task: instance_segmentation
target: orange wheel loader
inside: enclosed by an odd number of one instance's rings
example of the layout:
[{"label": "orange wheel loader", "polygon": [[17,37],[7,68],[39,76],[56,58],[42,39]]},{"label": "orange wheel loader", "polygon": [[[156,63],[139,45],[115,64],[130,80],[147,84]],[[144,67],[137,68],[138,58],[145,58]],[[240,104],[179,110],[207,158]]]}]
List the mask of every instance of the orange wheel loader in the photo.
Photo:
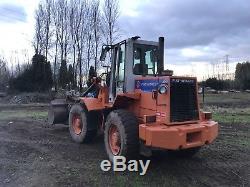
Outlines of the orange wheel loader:
[{"label": "orange wheel loader", "polygon": [[155,149],[159,149],[172,150],[187,155],[192,155],[198,151],[201,147],[214,141],[218,134],[218,123],[211,119],[212,116],[210,112],[204,112],[200,111],[198,96],[197,79],[189,77],[181,77],[173,76],[173,71],[169,70],[164,70],[164,38],[160,37],[158,42],[140,40],[140,37],[132,37],[117,44],[103,46],[100,60],[104,61],[108,52],[111,58],[111,65],[110,69],[99,77],[93,78],[93,83],[87,91],[80,97],[68,99],[55,100],[51,102],[51,108],[49,112],[49,123],[53,124],[58,123],[67,123],[69,126],[69,131],[72,138],[75,142],[80,143],[89,142],[95,137],[97,130],[102,129],[104,133],[105,148],[109,159],[112,161],[115,156],[124,156],[128,159],[136,158],[139,154],[150,155],[151,151]]}]

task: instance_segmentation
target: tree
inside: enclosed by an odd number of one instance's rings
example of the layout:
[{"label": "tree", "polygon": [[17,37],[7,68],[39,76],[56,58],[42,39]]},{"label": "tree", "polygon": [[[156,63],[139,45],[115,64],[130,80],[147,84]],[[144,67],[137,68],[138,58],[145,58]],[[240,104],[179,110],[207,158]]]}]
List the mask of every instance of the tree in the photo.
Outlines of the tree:
[{"label": "tree", "polygon": [[113,44],[119,35],[118,34],[119,29],[118,24],[119,11],[118,0],[104,0],[103,6],[100,8],[100,0],[41,0],[37,9],[35,16],[36,23],[35,26],[34,48],[36,54],[45,56],[45,62],[53,61],[53,78],[56,89],[59,76],[59,67],[63,60],[69,64],[72,64],[74,78],[74,82],[79,81],[80,91],[82,90],[83,80],[88,80],[86,79],[90,65],[94,65],[94,69],[98,70],[98,54],[102,41],[106,40],[105,44]]},{"label": "tree", "polygon": [[69,65],[68,72],[68,82],[71,86],[75,87],[75,86],[76,82],[75,84],[74,74],[74,70],[72,65]]},{"label": "tree", "polygon": [[31,83],[31,91],[45,91],[49,90],[52,86],[53,83],[52,76],[51,66],[50,63],[45,60],[45,56],[43,55],[41,55],[35,54],[32,59],[31,76],[31,80],[27,81]]},{"label": "tree", "polygon": [[46,26],[45,27],[45,60],[48,61],[48,53],[51,37],[51,22],[52,6],[52,0],[46,0],[45,9],[46,9],[45,14],[45,18],[44,16]]},{"label": "tree", "polygon": [[77,86],[76,82],[77,76],[77,72],[76,55],[76,48],[77,42],[75,32],[76,27],[75,20],[76,22],[75,14],[76,16],[75,12],[77,11],[77,3],[75,0],[71,0],[73,1],[70,1],[70,12],[69,17],[70,15],[69,21],[70,19],[70,26],[71,44],[73,55],[73,75],[74,83],[73,87],[75,87]]},{"label": "tree", "polygon": [[10,73],[6,63],[4,59],[0,59],[0,91],[5,91],[7,88],[10,77]]},{"label": "tree", "polygon": [[67,84],[68,84],[68,76],[67,65],[65,60],[63,60],[60,67],[59,72],[59,85],[64,89],[65,89]]},{"label": "tree", "polygon": [[98,45],[100,45],[101,35],[100,30],[101,26],[100,11],[100,1],[98,0],[94,0],[92,6],[93,22],[94,39],[94,56],[95,60],[94,67],[96,72],[97,70],[98,54],[98,50],[100,46]]},{"label": "tree", "polygon": [[47,88],[51,88],[53,84],[52,71],[50,62],[47,62],[46,60],[45,65],[45,74],[46,76],[45,81],[47,81],[43,83],[45,83],[44,87]]},{"label": "tree", "polygon": [[245,62],[243,63],[239,63],[236,65],[235,76],[236,86],[237,84],[240,89],[250,89],[250,64],[249,62]]},{"label": "tree", "polygon": [[[119,0],[104,0],[102,20],[102,28],[104,37],[106,40],[106,44],[109,45],[113,45],[116,40],[118,39],[119,35],[119,28],[118,24],[119,12]],[[108,64],[110,64],[111,60],[111,54],[109,54],[109,60]]]},{"label": "tree", "polygon": [[114,44],[115,40],[117,40],[118,36],[119,36],[119,32],[118,19],[120,14],[119,11],[119,0],[104,0],[103,10],[103,14],[102,19],[103,19],[102,26],[104,33],[103,31],[104,36],[106,39],[107,44],[110,45]]},{"label": "tree", "polygon": [[50,63],[45,61],[45,56],[37,54],[35,54],[32,59],[32,65],[27,65],[23,72],[15,78],[10,79],[10,88],[14,90],[29,92],[38,91],[40,92],[47,91],[51,88],[53,83],[52,76],[51,66]]},{"label": "tree", "polygon": [[42,5],[43,4],[39,4],[35,14],[35,18],[36,22],[35,27],[35,36],[33,45],[35,50],[35,54],[41,54],[44,48],[43,32],[44,24],[43,25],[44,13],[44,9]]}]

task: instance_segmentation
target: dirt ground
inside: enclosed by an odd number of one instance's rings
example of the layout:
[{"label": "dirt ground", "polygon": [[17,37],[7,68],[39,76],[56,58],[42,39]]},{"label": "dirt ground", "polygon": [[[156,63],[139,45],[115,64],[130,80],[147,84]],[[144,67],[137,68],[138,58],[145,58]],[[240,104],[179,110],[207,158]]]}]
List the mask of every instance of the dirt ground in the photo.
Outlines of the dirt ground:
[{"label": "dirt ground", "polygon": [[67,126],[62,125],[48,126],[46,123],[47,105],[0,105],[0,186],[157,186],[161,185],[170,186],[250,186],[250,136],[249,131],[250,123],[223,123],[223,119],[220,125],[220,134],[217,140],[213,144],[203,147],[198,154],[193,157],[188,159],[174,158],[169,156],[168,152],[158,152],[152,157],[148,172],[145,176],[140,176],[139,173],[123,173],[105,172],[101,171],[100,166],[101,161],[107,159],[104,147],[103,138],[100,134],[91,144],[77,144],[72,141],[69,134]]}]

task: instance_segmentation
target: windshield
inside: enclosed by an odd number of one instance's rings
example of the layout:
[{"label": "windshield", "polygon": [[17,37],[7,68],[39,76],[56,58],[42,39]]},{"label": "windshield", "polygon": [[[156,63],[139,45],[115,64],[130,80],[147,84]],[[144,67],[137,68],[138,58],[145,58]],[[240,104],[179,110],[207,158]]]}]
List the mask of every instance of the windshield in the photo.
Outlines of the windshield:
[{"label": "windshield", "polygon": [[134,44],[134,67],[136,63],[137,64],[146,64],[147,73],[146,71],[145,74],[147,75],[155,75],[157,70],[157,53],[158,47],[156,46],[150,45],[138,44]]}]

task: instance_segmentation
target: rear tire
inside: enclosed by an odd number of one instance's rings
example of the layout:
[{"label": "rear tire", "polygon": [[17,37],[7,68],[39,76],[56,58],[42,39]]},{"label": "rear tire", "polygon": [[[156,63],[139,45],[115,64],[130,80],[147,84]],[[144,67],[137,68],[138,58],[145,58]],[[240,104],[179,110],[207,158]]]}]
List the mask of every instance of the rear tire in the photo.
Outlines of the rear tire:
[{"label": "rear tire", "polygon": [[85,143],[89,142],[95,137],[97,132],[97,128],[95,126],[94,128],[92,127],[91,129],[90,125],[95,125],[89,123],[90,119],[89,118],[88,111],[83,107],[79,104],[75,104],[77,105],[73,105],[70,111],[69,116],[69,131],[72,138],[75,142],[80,143]]},{"label": "rear tire", "polygon": [[125,110],[116,110],[111,112],[108,116],[105,124],[104,139],[106,151],[109,158],[109,160],[113,161],[115,155],[116,156],[124,156],[128,160],[138,157],[139,153],[139,127],[137,119],[134,115],[134,114],[129,112]]}]

